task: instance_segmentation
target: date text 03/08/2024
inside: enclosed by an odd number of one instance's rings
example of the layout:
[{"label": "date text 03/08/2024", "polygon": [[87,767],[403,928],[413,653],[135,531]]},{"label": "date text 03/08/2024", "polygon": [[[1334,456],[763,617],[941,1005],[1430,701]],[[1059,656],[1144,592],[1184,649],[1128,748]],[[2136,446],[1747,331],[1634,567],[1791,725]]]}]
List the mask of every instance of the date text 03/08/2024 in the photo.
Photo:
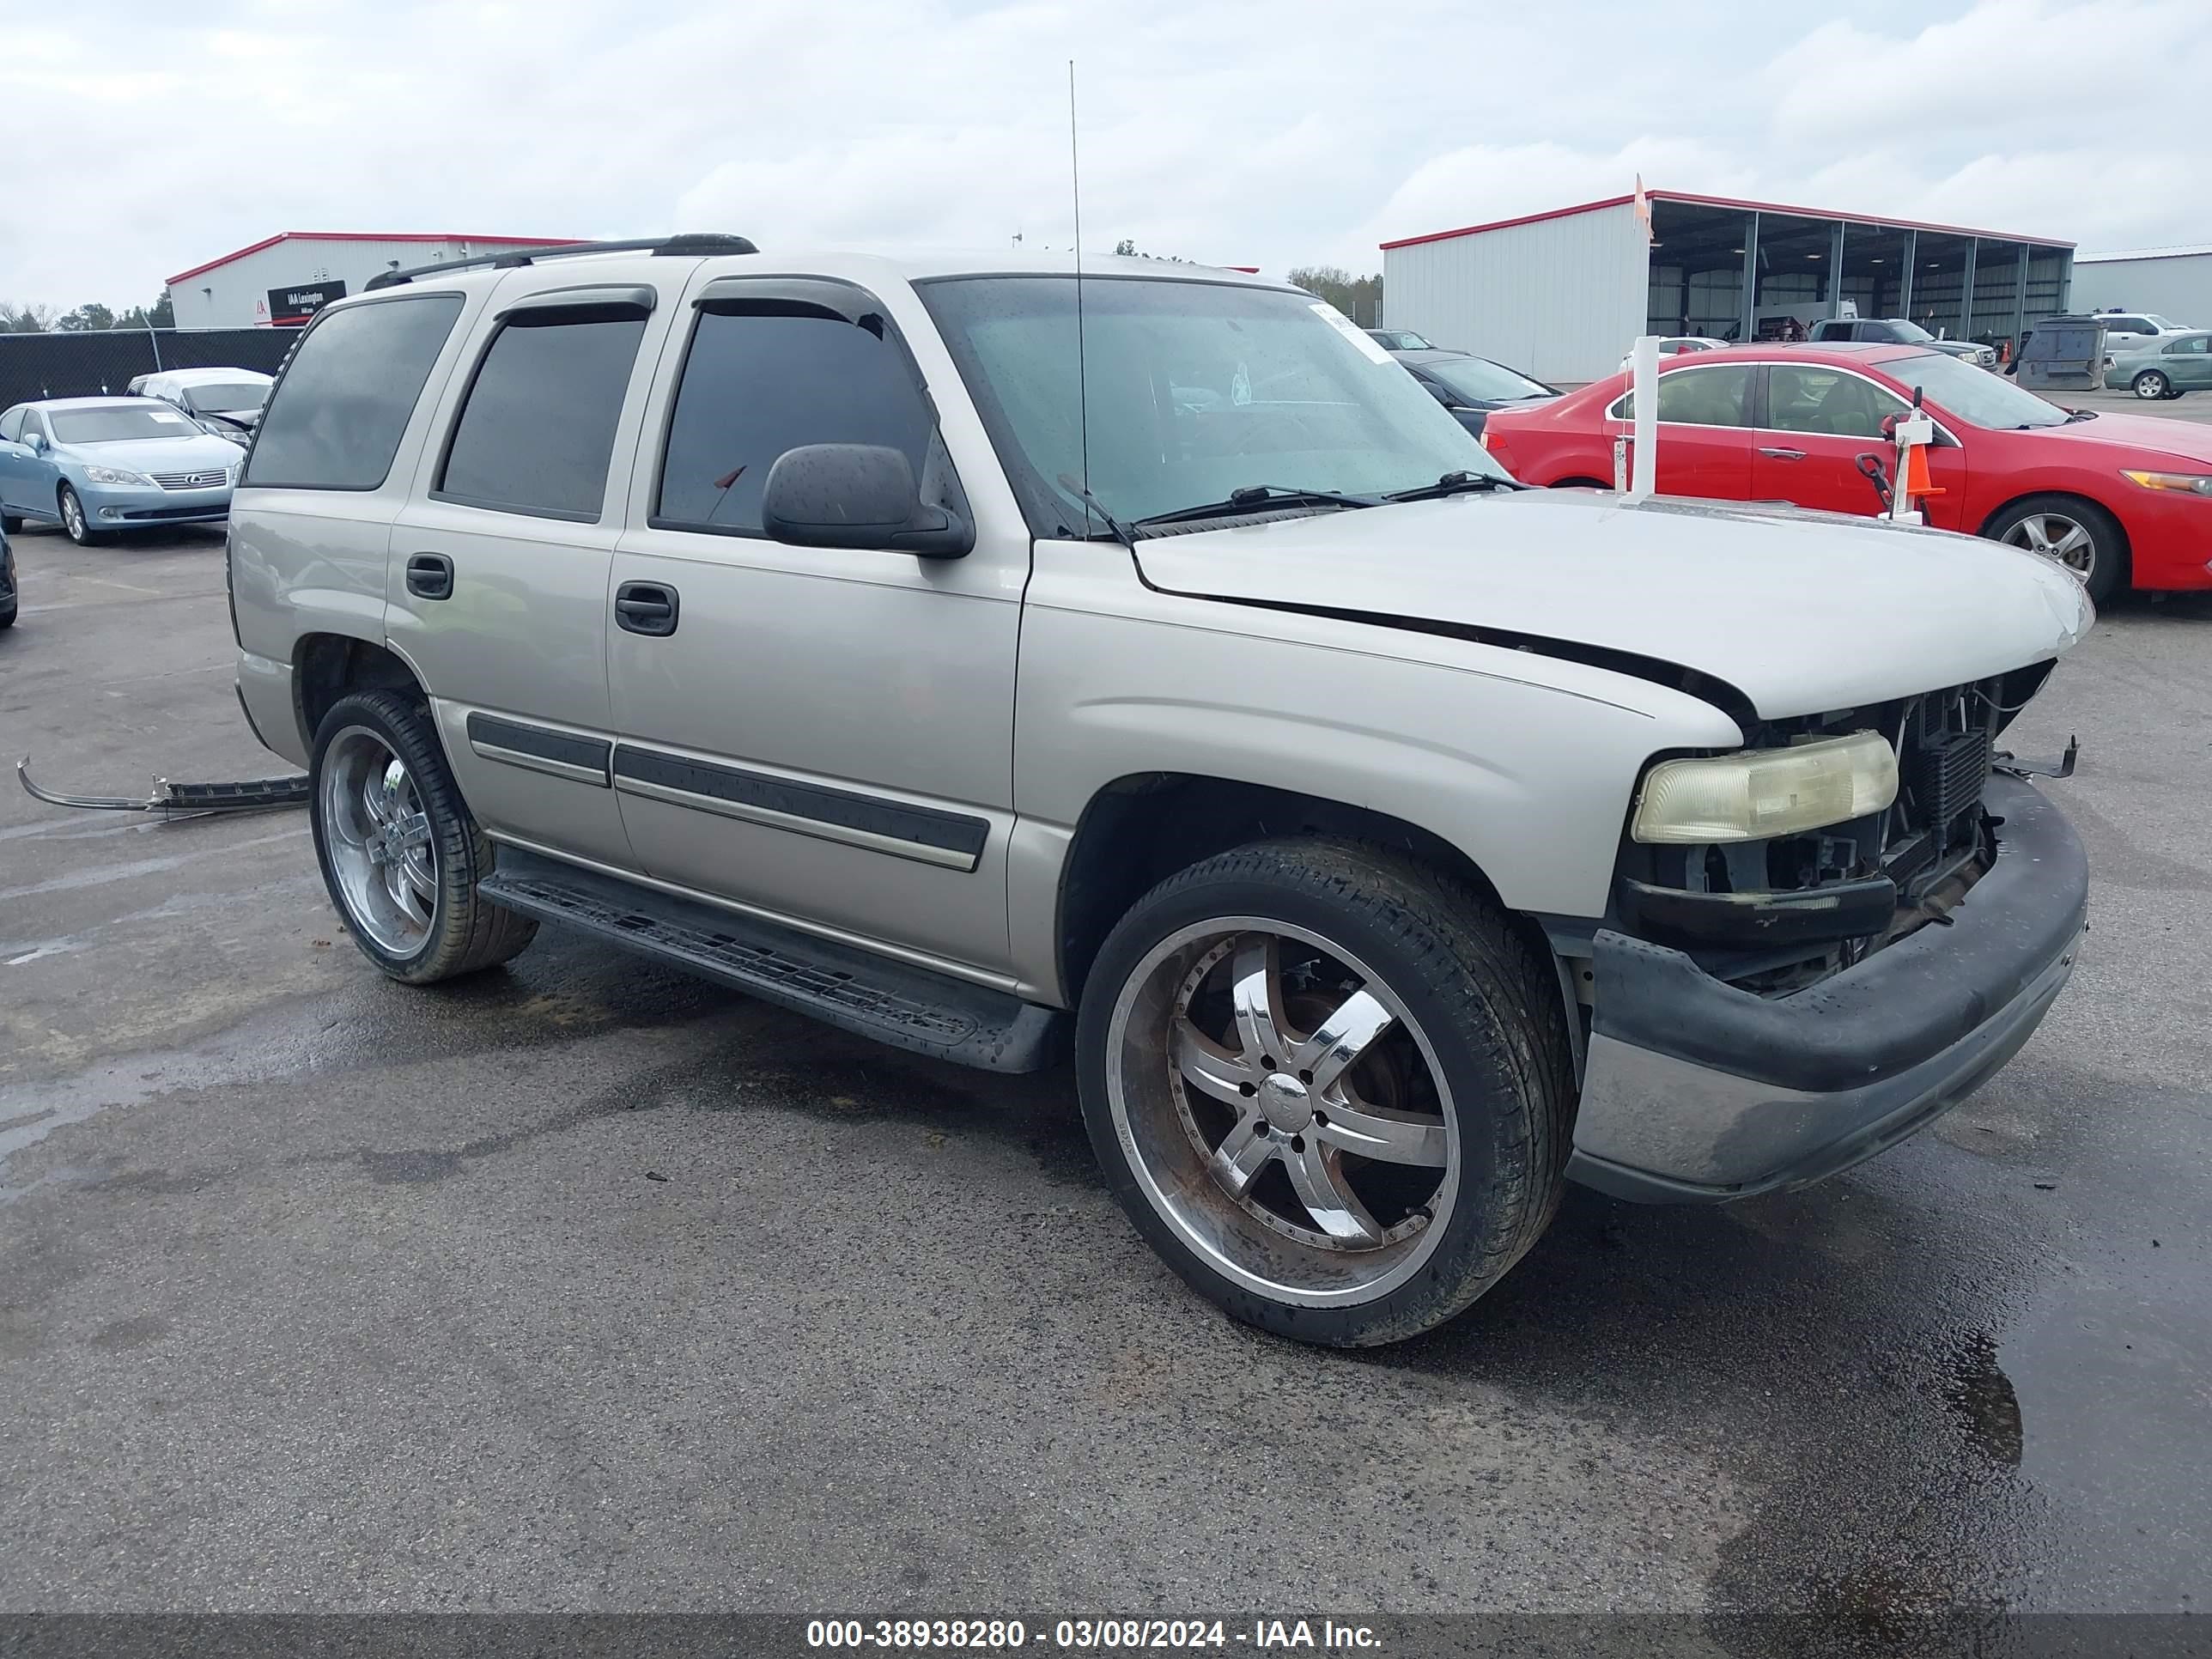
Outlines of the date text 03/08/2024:
[{"label": "date text 03/08/2024", "polygon": [[1232,1648],[1322,1651],[1374,1650],[1381,1644],[1373,1627],[1328,1620],[1256,1618],[1244,1626],[1221,1619],[1156,1620],[1130,1619],[1061,1619],[1034,1630],[1020,1620],[813,1620],[806,1625],[806,1644],[810,1649],[896,1649],[989,1652],[1014,1650],[1034,1645],[1060,1650],[1112,1651]]}]

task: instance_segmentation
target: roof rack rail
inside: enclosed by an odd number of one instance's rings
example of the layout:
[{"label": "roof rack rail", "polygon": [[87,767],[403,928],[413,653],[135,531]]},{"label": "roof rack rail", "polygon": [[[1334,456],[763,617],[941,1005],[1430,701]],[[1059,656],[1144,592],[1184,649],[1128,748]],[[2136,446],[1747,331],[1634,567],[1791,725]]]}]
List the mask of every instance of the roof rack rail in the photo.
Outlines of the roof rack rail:
[{"label": "roof rack rail", "polygon": [[657,256],[701,257],[757,253],[757,245],[744,236],[714,233],[690,233],[661,238],[578,243],[521,250],[514,248],[379,274],[368,283],[365,292],[409,283],[417,278],[477,267],[508,268],[529,265],[544,259],[584,254],[645,252]]}]

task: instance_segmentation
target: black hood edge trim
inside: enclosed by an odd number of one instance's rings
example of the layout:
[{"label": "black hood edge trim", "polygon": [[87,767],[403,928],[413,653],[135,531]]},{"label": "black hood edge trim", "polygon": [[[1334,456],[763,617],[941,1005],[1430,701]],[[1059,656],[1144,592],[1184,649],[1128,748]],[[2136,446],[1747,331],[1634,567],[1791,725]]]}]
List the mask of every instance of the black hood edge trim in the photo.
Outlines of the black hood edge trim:
[{"label": "black hood edge trim", "polygon": [[1731,683],[1678,663],[1619,649],[1517,631],[1384,613],[1224,595],[1199,593],[1159,586],[1145,575],[1140,561],[1136,561],[1138,578],[1148,590],[1162,594],[1426,634],[1552,658],[1616,672],[1683,693],[1713,706],[1735,721],[1747,735],[1763,720],[1750,697]]}]

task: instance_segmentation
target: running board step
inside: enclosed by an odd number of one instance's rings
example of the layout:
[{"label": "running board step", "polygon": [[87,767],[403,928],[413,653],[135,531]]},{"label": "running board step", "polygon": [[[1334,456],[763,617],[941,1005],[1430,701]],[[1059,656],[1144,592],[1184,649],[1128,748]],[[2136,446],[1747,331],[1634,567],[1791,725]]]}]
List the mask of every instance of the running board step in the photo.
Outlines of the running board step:
[{"label": "running board step", "polygon": [[495,871],[478,885],[483,897],[541,920],[577,927],[623,948],[657,958],[846,1030],[914,1052],[995,1072],[1024,1073],[1042,1069],[1057,1057],[1065,1016],[1051,1009],[944,975],[508,847],[499,848]]}]

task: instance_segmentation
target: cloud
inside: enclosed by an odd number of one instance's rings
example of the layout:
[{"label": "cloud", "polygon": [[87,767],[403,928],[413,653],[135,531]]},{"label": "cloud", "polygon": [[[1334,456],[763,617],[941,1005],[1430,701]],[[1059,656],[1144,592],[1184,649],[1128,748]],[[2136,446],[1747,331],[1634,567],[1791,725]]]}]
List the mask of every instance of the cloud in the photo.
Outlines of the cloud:
[{"label": "cloud", "polygon": [[36,114],[13,123],[0,244],[0,295],[62,305],[150,300],[164,276],[285,228],[606,235],[727,228],[772,246],[1068,242],[1066,60],[1079,59],[1085,221],[1088,241],[1273,269],[1319,261],[1374,270],[1378,240],[1626,191],[1639,170],[1649,185],[1990,225],[2108,246],[2203,240],[2201,112],[2190,98],[2120,100],[2126,70],[2212,58],[2212,9],[2199,0],[1863,1],[1845,20],[1790,27],[1764,0],[1653,8],[1617,0],[1565,0],[1538,13],[1410,0],[1348,12],[1334,0],[664,0],[637,9],[593,0],[325,0],[307,8],[281,0],[81,0],[10,32],[0,64],[0,108]]}]

